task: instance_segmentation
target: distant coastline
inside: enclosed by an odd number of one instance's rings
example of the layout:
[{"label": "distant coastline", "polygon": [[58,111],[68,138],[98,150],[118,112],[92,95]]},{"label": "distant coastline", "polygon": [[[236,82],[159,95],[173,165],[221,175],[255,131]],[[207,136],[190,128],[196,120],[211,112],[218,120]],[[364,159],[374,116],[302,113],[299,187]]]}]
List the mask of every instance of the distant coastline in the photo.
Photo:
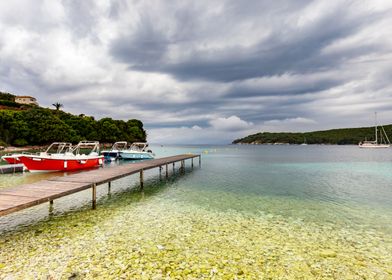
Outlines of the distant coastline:
[{"label": "distant coastline", "polygon": [[[338,145],[356,145],[360,142],[366,140],[374,140],[374,127],[362,127],[358,128],[346,128],[326,130],[321,131],[305,132],[262,132],[246,136],[246,137],[234,140],[231,144],[248,144],[259,145],[266,144],[275,145],[298,144],[296,145],[305,144],[315,144]],[[383,125],[384,128],[389,138],[392,138],[392,125]]]}]

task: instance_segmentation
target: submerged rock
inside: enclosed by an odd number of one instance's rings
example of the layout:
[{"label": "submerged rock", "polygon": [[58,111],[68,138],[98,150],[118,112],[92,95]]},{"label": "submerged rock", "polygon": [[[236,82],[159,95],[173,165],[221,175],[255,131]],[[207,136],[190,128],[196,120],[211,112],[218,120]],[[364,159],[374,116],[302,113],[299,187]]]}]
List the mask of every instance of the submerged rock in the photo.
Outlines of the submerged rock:
[{"label": "submerged rock", "polygon": [[320,251],[319,255],[322,257],[327,258],[333,258],[337,256],[336,252],[332,250],[328,249]]}]

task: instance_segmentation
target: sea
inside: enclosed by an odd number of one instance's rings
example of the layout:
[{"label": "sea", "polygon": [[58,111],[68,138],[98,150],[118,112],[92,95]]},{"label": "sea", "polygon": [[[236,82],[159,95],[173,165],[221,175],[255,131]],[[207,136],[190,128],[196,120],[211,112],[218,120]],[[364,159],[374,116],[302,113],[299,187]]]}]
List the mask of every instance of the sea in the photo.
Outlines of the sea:
[{"label": "sea", "polygon": [[[170,165],[168,178],[157,169],[146,171],[144,191],[139,190],[139,177],[134,175],[114,181],[109,194],[107,185],[99,185],[97,210],[91,210],[91,191],[85,191],[56,200],[52,206],[44,204],[0,218],[0,279],[392,279],[392,149],[361,149],[355,146],[311,145],[198,145],[166,146],[151,146],[157,157],[188,153],[201,154],[201,166],[195,158],[194,167],[188,159],[183,173],[178,165]],[[67,174],[33,174],[25,173],[0,175],[0,189]],[[108,169],[120,164],[133,164],[128,162],[115,162],[103,166]]]}]

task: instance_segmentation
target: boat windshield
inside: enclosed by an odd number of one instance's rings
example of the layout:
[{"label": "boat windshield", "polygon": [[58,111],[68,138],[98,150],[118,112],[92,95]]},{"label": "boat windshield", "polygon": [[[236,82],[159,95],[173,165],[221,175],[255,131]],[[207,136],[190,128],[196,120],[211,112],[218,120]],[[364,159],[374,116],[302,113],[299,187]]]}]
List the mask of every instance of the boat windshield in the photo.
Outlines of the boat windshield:
[{"label": "boat windshield", "polygon": [[75,154],[75,155],[82,154],[86,154],[86,155],[95,153],[99,153],[99,142],[97,141],[82,141],[78,143],[78,144],[71,152]]},{"label": "boat windshield", "polygon": [[50,154],[60,154],[70,152],[72,149],[72,145],[71,143],[61,142],[54,142],[49,146],[45,152],[45,153]]},{"label": "boat windshield", "polygon": [[122,141],[118,142],[115,142],[112,147],[111,150],[120,150],[118,151],[126,149],[128,144],[126,141]]},{"label": "boat windshield", "polygon": [[137,143],[133,143],[130,147],[131,150],[138,151],[144,151],[147,146],[148,148],[148,144],[147,143],[135,142]]}]

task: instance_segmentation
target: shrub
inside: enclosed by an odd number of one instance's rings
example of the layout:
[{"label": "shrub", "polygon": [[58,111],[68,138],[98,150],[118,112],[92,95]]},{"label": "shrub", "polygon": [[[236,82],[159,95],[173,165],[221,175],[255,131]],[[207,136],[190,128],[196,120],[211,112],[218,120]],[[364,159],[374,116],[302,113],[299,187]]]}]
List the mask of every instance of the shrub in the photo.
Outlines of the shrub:
[{"label": "shrub", "polygon": [[17,139],[15,140],[14,140],[13,144],[16,146],[25,146],[29,143],[24,139]]}]

